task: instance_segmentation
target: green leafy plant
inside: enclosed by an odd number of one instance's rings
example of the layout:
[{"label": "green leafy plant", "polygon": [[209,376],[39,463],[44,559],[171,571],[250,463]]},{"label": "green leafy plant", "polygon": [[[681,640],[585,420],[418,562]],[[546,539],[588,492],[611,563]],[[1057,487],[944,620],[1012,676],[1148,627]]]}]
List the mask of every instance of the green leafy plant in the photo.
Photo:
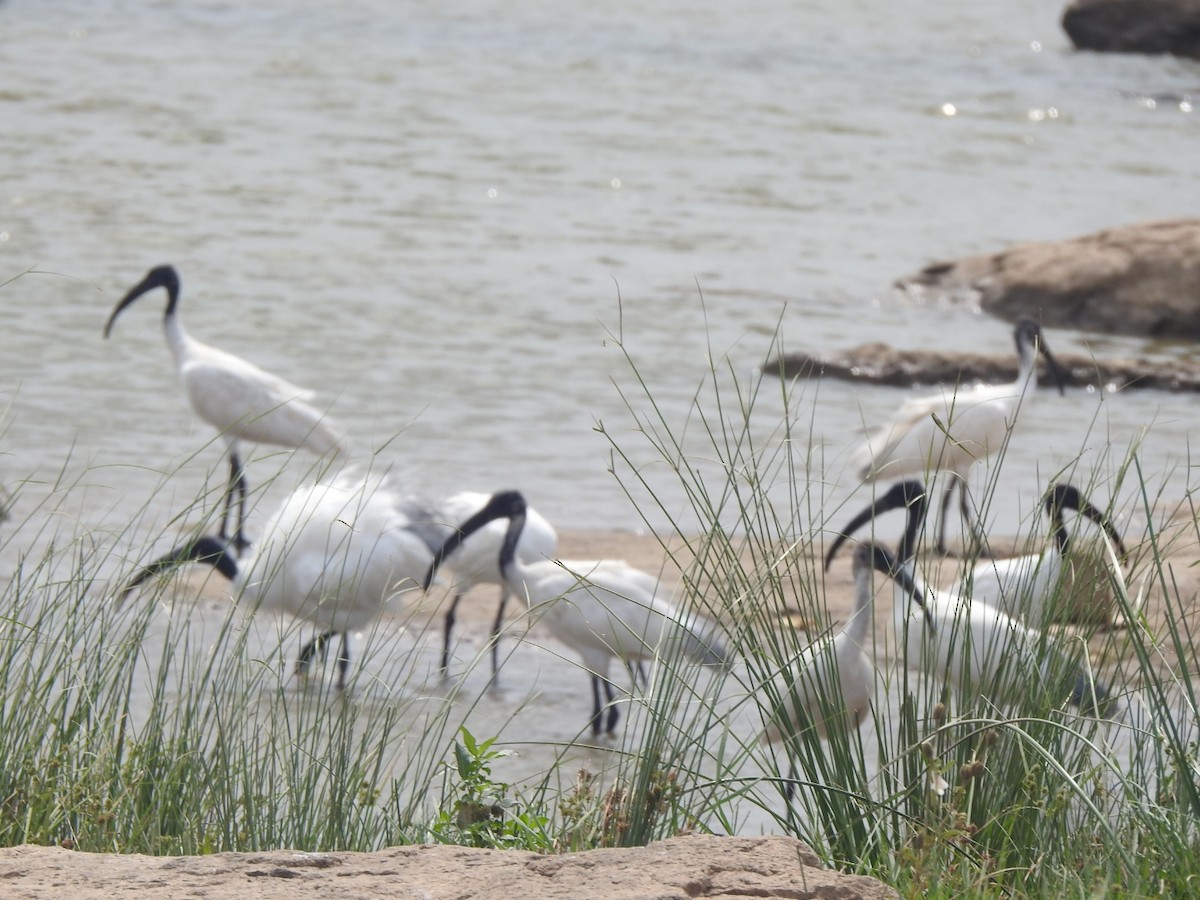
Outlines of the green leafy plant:
[{"label": "green leafy plant", "polygon": [[491,765],[511,752],[494,748],[496,737],[480,741],[463,725],[453,746],[455,777],[449,779],[449,792],[443,797],[442,808],[429,827],[430,834],[436,842],[484,848],[540,850],[547,851],[554,847],[549,817],[522,810],[519,797],[510,796],[510,785],[494,780]]}]

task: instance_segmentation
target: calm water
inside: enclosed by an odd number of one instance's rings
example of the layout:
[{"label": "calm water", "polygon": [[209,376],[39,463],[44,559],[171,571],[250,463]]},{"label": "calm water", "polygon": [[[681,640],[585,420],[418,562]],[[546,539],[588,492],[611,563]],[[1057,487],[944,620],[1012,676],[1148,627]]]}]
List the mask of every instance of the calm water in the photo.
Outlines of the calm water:
[{"label": "calm water", "polygon": [[[118,531],[146,506],[131,541],[156,537],[205,482],[224,478],[221,450],[185,406],[160,329],[161,299],[148,298],[125,314],[107,343],[100,332],[113,303],[153,265],[170,261],[183,275],[182,313],[192,334],[320,391],[363,455],[379,451],[428,492],[518,486],[561,527],[635,530],[644,524],[610,471],[610,432],[671,511],[687,509],[682,489],[638,431],[622,392],[648,417],[638,378],[698,457],[712,456],[688,409],[715,362],[730,410],[729,372],[746,382],[778,348],[829,351],[876,339],[898,346],[1009,351],[1010,327],[963,308],[911,305],[888,285],[932,259],[993,250],[1018,241],[1067,237],[1134,220],[1194,215],[1200,187],[1195,161],[1200,113],[1168,97],[1200,94],[1200,66],[1179,60],[1073,54],[1060,30],[1058,5],[1025,1],[994,7],[926,2],[610,4],[565,14],[557,4],[465,2],[397,9],[387,2],[291,3],[286,13],[218,2],[114,4],[9,0],[0,9],[0,281],[4,312],[2,482],[23,485],[16,518],[34,517],[56,482],[73,485],[49,500],[91,528]],[[1081,391],[1043,396],[1026,410],[1001,476],[995,524],[1014,531],[1051,475],[1077,455],[1104,500],[1114,465],[1137,439],[1144,469],[1171,508],[1189,487],[1188,431],[1197,407],[1194,397]],[[901,401],[904,392],[829,382],[796,388],[797,444],[815,449],[829,502],[842,502],[854,487],[841,469],[858,433]],[[1196,348],[1050,331],[1053,350],[1193,358]],[[784,412],[776,384],[768,384],[750,418],[756,438],[770,448]],[[279,489],[305,477],[307,463],[263,452],[249,471],[252,485],[283,471]],[[719,470],[701,457],[694,464],[714,479]],[[613,338],[622,334],[637,375]]]}]

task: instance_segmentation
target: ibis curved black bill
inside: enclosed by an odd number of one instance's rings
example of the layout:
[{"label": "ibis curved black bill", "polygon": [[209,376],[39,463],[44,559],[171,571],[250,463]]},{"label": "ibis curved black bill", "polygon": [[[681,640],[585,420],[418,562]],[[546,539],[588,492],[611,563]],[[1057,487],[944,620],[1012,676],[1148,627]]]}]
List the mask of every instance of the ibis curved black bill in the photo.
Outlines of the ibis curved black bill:
[{"label": "ibis curved black bill", "polygon": [[495,493],[480,510],[461,524],[433,554],[433,559],[422,583],[423,590],[428,591],[438,570],[446,558],[452,555],[474,533],[494,521],[500,519],[509,519],[510,523],[504,544],[500,552],[501,569],[503,573],[506,554],[510,562],[515,550],[515,545],[525,521],[527,506],[523,497],[518,491],[503,491]]},{"label": "ibis curved black bill", "polygon": [[144,294],[158,288],[165,288],[168,293],[167,317],[174,311],[178,300],[180,281],[176,271],[170,264],[152,268],[143,279],[126,294],[113,310],[104,328],[104,337],[108,338],[114,324],[120,313]]},{"label": "ibis curved black bill", "polygon": [[912,478],[897,483],[858,514],[842,529],[826,554],[823,568],[828,571],[834,557],[844,542],[866,523],[877,516],[895,509],[906,508],[908,512],[905,534],[898,553],[902,562],[915,553],[916,548],[917,532],[925,518],[928,504],[927,492],[923,483]]},{"label": "ibis curved black bill", "polygon": [[856,552],[855,563],[857,567],[869,565],[876,571],[892,578],[908,597],[921,608],[926,627],[932,635],[936,633],[935,623],[931,612],[927,607],[924,588],[918,585],[902,561],[880,544],[869,543],[860,545]]},{"label": "ibis curved black bill", "polygon": [[130,580],[122,592],[122,600],[146,581],[162,575],[190,562],[196,562],[210,564],[221,574],[232,582],[237,576],[239,571],[236,557],[227,542],[212,536],[204,536],[192,541],[188,542],[146,565],[135,577]]},{"label": "ibis curved black bill", "polygon": [[1120,534],[1105,514],[1095,506],[1074,485],[1054,483],[1045,501],[1046,510],[1051,519],[1055,538],[1058,542],[1061,550],[1066,537],[1066,532],[1062,517],[1062,510],[1072,510],[1088,518],[1101,527],[1117,549],[1121,560],[1127,558],[1127,550]]}]

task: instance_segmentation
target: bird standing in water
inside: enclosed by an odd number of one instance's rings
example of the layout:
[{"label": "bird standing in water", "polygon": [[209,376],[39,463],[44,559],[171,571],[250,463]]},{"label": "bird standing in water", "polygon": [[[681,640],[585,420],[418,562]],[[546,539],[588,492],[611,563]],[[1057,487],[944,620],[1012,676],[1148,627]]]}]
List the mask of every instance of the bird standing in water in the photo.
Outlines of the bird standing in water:
[{"label": "bird standing in water", "polygon": [[[511,592],[499,568],[499,554],[506,530],[505,522],[497,520],[483,527],[468,539],[445,561],[444,566],[454,572],[454,595],[445,614],[441,666],[443,673],[448,669],[452,635],[459,605],[465,593],[473,586],[483,583],[498,584],[501,590],[497,612],[493,625],[491,640],[492,676],[496,677],[499,666],[499,636]],[[528,562],[555,558],[557,551],[557,533],[545,518],[530,506],[517,550],[517,556]],[[445,499],[438,506],[447,523],[457,527],[486,504],[492,495],[463,490]]]},{"label": "bird standing in water", "polygon": [[726,661],[727,653],[710,625],[676,608],[663,595],[660,580],[623,562],[607,560],[565,563],[553,560],[524,563],[516,553],[526,523],[527,507],[524,498],[514,490],[497,493],[439,549],[423,583],[428,587],[442,561],[456,551],[459,545],[478,529],[500,518],[509,522],[498,557],[499,567],[510,590],[527,603],[531,612],[559,641],[577,651],[592,681],[593,707],[590,723],[594,735],[614,733],[619,717],[609,673],[611,661],[620,660],[629,668],[636,682],[642,663],[659,658],[685,657],[703,664],[717,665]]},{"label": "bird standing in water", "polygon": [[296,386],[238,357],[191,338],[184,328],[179,313],[180,280],[174,267],[167,265],[154,268],[122,298],[107,321],[103,334],[107,339],[118,316],[144,294],[161,287],[168,293],[163,325],[166,339],[174,357],[189,403],[199,418],[216,428],[228,448],[230,471],[219,535],[224,540],[236,501],[238,513],[232,539],[236,552],[243,552],[249,544],[244,534],[247,483],[237,444],[242,441],[309,450],[319,455],[334,453],[342,449],[343,437],[320,409],[311,404],[315,392]]},{"label": "bird standing in water", "polygon": [[1045,357],[1061,395],[1064,391],[1062,371],[1048,348],[1039,325],[1031,319],[1021,319],[1013,332],[1020,366],[1015,382],[966,388],[955,386],[940,393],[906,400],[889,423],[874,431],[852,456],[851,467],[867,482],[911,476],[926,480],[940,470],[954,475],[944,492],[936,548],[944,555],[950,555],[946,541],[947,514],[954,487],[959,488],[962,519],[970,529],[975,518],[970,502],[967,477],[972,466],[1000,450],[1009,439],[1019,411],[1037,387],[1037,354]]},{"label": "bird standing in water", "polygon": [[314,624],[317,634],[300,649],[297,674],[306,675],[316,654],[325,655],[329,639],[341,635],[336,687],[345,689],[350,664],[349,634],[368,628],[388,610],[400,608],[408,593],[420,590],[423,578],[450,529],[436,522],[433,507],[419,501],[388,478],[341,473],[330,483],[313,484],[296,489],[266,522],[263,533],[248,555],[240,555],[224,537],[205,536],[185,544],[144,567],[125,589],[126,594],[149,579],[191,562],[207,563],[232,582],[234,600],[256,609],[273,609]]}]

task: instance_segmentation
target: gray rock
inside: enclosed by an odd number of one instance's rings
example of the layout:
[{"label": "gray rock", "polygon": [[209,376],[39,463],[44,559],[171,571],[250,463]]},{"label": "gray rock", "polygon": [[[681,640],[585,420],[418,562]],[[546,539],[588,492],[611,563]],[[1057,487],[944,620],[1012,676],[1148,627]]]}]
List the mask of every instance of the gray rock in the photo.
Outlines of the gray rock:
[{"label": "gray rock", "polygon": [[1029,316],[1048,326],[1127,335],[1188,339],[1200,339],[1200,218],[1132,224],[1069,240],[1020,244],[998,253],[935,263],[896,283],[905,291],[969,300],[990,313],[1011,322]]},{"label": "gray rock", "polygon": [[1169,54],[1200,59],[1200,0],[1076,0],[1063,12],[1062,27],[1075,46],[1085,50],[1153,54]]}]

